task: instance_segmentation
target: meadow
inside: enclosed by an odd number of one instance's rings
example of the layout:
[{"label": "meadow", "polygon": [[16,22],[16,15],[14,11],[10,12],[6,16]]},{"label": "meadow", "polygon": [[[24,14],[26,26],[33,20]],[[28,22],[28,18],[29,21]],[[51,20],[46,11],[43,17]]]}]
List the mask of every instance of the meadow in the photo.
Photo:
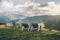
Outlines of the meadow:
[{"label": "meadow", "polygon": [[18,28],[14,29],[0,29],[0,40],[60,40],[60,32],[47,31],[38,31],[40,32],[36,31],[25,31],[27,30],[22,31]]}]

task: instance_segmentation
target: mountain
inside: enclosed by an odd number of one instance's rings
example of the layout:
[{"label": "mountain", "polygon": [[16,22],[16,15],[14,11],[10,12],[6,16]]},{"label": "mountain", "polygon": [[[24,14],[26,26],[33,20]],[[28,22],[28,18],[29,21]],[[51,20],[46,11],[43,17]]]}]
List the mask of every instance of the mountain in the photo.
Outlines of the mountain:
[{"label": "mountain", "polygon": [[53,21],[60,20],[59,16],[60,18],[60,15],[53,16],[43,15],[45,16],[40,16],[28,17],[22,20],[23,22],[34,23],[45,22],[49,21]]},{"label": "mountain", "polygon": [[5,24],[5,23],[9,22],[9,18],[5,16],[0,16],[0,23],[3,24],[1,23]]},{"label": "mountain", "polygon": [[37,16],[31,17],[27,17],[23,19],[17,19],[11,20],[6,16],[0,16],[0,23],[4,23],[4,24],[8,22],[17,23],[15,22],[24,23],[37,23],[44,22],[45,24],[45,28],[48,28],[53,27],[53,29],[60,30],[60,15],[52,16],[46,15],[42,15],[44,16]]},{"label": "mountain", "polygon": [[45,28],[49,28],[52,27],[53,29],[60,30],[60,15],[53,16],[43,15],[45,16],[40,16],[28,17],[20,21],[22,23],[37,23],[44,22],[45,24]]}]

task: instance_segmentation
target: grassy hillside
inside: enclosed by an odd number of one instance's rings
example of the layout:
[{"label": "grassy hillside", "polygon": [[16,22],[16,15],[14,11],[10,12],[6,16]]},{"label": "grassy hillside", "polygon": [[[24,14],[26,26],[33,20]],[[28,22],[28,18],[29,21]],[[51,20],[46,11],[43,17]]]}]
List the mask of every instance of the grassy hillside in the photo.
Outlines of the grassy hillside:
[{"label": "grassy hillside", "polygon": [[60,40],[60,32],[56,32],[48,31],[39,31],[41,32],[34,31],[30,32],[32,31],[29,32],[27,31],[22,31],[19,29],[0,29],[0,40]]}]

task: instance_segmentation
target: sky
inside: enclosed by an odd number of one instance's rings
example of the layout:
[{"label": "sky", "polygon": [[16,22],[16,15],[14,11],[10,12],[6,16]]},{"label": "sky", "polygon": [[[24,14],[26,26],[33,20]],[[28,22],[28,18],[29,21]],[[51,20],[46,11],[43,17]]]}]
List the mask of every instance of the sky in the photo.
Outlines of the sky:
[{"label": "sky", "polygon": [[[60,3],[59,2],[60,2],[60,0],[0,0],[0,13],[2,15],[2,13],[5,13],[5,15],[9,16],[9,17],[12,16],[13,18],[16,17],[14,15],[11,15],[15,13],[15,14],[18,14],[18,15],[23,15],[24,17],[27,16],[27,17],[31,17],[31,16],[40,16],[40,15],[60,15]],[[47,7],[46,4],[48,4]],[[42,5],[45,5],[45,6],[42,6]],[[41,4],[44,3],[44,4]],[[57,3],[58,3],[58,4]],[[57,5],[56,4],[57,4]],[[16,12],[16,13],[15,12]]]},{"label": "sky", "polygon": [[14,2],[19,3],[23,3],[28,1],[37,2],[42,2],[40,3],[44,2],[42,3],[46,2],[50,2],[53,1],[57,3],[59,3],[60,1],[60,0],[13,0]]},{"label": "sky", "polygon": [[60,0],[10,0],[8,1],[13,1],[15,5],[16,4],[20,4],[18,3],[22,4],[28,1],[37,2],[42,2],[40,3],[48,2],[55,1],[53,2],[59,3],[60,1]]},{"label": "sky", "polygon": [[46,2],[53,1],[57,3],[60,2],[60,0],[39,0],[42,2]]}]

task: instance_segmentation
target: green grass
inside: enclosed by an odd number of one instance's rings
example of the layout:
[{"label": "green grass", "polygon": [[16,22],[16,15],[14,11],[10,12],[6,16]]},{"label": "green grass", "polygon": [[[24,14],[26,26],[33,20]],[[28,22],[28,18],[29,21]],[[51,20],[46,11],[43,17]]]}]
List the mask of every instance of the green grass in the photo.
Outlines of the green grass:
[{"label": "green grass", "polygon": [[60,40],[60,32],[47,31],[39,31],[41,32],[33,31],[28,31],[30,32],[26,31],[22,31],[19,29],[0,29],[0,40]]}]

